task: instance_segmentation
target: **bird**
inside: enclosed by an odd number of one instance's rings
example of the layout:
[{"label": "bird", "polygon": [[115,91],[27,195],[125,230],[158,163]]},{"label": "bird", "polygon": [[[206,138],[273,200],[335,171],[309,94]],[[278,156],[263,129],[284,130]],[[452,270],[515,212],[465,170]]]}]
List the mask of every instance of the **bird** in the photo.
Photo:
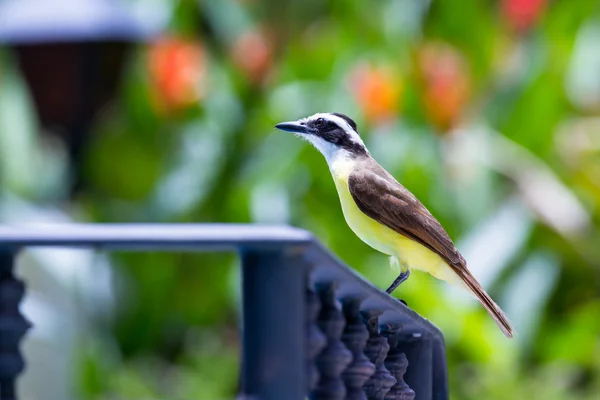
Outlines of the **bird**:
[{"label": "bird", "polygon": [[488,294],[467,267],[466,260],[457,249],[446,231],[426,207],[372,157],[358,132],[356,123],[347,115],[340,113],[319,113],[294,121],[278,123],[275,128],[292,133],[313,145],[324,157],[329,167],[339,198],[344,217],[351,230],[365,243],[376,250],[389,256],[392,264],[400,267],[400,273],[386,291],[389,295],[410,276],[411,269],[425,271],[437,278],[465,288],[476,297],[506,336],[511,338],[517,333],[507,316]]}]

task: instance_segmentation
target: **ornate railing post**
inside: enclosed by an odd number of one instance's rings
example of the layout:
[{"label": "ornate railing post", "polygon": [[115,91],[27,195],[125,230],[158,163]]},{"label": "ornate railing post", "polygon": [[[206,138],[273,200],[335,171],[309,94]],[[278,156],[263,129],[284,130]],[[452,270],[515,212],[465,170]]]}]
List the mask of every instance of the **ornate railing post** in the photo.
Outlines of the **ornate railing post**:
[{"label": "ornate railing post", "polygon": [[360,317],[360,299],[350,297],[342,300],[343,312],[346,319],[346,326],[342,335],[342,341],[352,353],[353,357],[352,361],[343,373],[342,377],[346,385],[347,393],[346,400],[367,400],[363,387],[364,385],[375,372],[375,365],[365,356],[364,351],[369,335],[368,331]]},{"label": "ornate railing post", "polygon": [[310,398],[314,400],[343,400],[346,395],[346,389],[341,374],[352,360],[352,354],[346,347],[340,339],[345,325],[345,321],[341,312],[336,305],[335,294],[335,285],[331,283],[317,285],[317,289],[321,303],[321,309],[318,319],[318,325],[327,338],[327,345],[317,357],[316,362],[320,375],[320,379],[316,387],[311,394]]},{"label": "ornate railing post", "polygon": [[369,400],[383,400],[384,397],[395,384],[396,380],[385,367],[384,362],[390,348],[387,338],[383,337],[379,331],[379,317],[383,312],[380,310],[363,310],[361,315],[367,327],[369,333],[369,337],[365,349],[365,354],[376,367],[376,371],[365,385],[365,391],[366,395]]},{"label": "ornate railing post", "polygon": [[19,350],[19,343],[31,325],[19,312],[19,304],[24,294],[25,286],[20,280],[16,279],[13,273],[14,254],[7,250],[0,248],[0,400],[16,400],[16,377],[24,370],[24,361]]},{"label": "ornate railing post", "polygon": [[[396,383],[384,397],[385,400],[413,400],[415,397],[415,393],[404,380],[404,376],[406,372],[409,363],[406,356],[398,347],[399,338],[398,333],[401,325],[395,324],[385,324],[382,328],[382,335],[387,337],[390,348],[388,355],[385,361],[385,366],[396,379]],[[420,392],[420,398],[429,399],[432,397]]]},{"label": "ornate railing post", "polygon": [[416,313],[368,283],[334,256],[308,232],[290,227],[272,227],[237,224],[158,225],[138,224],[65,224],[46,229],[0,225],[0,400],[16,400],[15,381],[24,364],[17,346],[30,325],[19,312],[19,304],[24,292],[24,286],[13,274],[14,250],[35,246],[84,247],[117,250],[133,249],[151,251],[210,251],[221,250],[238,251],[242,258],[242,299],[243,313],[242,332],[241,399],[282,400],[304,400],[308,391],[310,400],[413,400],[416,394],[422,400],[448,400],[448,384],[444,340],[440,331]]}]

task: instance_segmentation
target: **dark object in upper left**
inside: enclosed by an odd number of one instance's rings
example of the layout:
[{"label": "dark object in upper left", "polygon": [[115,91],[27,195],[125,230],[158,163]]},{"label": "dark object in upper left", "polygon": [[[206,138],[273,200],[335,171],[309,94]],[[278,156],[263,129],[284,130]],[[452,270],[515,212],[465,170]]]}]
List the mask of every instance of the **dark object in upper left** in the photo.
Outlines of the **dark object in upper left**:
[{"label": "dark object in upper left", "polygon": [[70,194],[75,195],[85,184],[82,173],[82,156],[89,138],[94,117],[114,95],[120,79],[126,55],[132,43],[144,41],[162,31],[162,23],[156,23],[160,18],[148,21],[136,17],[123,1],[105,0],[5,0],[0,3],[0,46],[7,46],[13,51],[20,70],[27,83],[40,123],[44,129],[64,141],[69,156]]}]

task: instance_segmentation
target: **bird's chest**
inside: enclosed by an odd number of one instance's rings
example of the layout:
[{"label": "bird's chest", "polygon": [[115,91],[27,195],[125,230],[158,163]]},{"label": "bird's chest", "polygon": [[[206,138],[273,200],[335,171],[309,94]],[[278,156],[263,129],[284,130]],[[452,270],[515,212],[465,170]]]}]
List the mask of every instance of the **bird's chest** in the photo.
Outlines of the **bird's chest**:
[{"label": "bird's chest", "polygon": [[332,163],[330,167],[335,185],[339,196],[341,205],[346,222],[355,234],[363,241],[375,249],[383,253],[390,255],[395,255],[394,249],[397,245],[399,237],[397,233],[364,214],[357,206],[348,188],[348,179],[352,171],[354,166],[347,162],[342,161],[337,163]]}]

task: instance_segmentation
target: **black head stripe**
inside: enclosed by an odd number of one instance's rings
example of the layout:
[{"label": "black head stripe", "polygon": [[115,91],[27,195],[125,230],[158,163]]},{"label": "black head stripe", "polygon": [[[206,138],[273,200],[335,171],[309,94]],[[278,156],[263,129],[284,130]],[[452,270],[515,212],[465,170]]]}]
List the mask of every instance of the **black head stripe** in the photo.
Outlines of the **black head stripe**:
[{"label": "black head stripe", "polygon": [[[356,156],[369,154],[363,144],[355,141],[352,138],[353,133],[347,132],[343,126],[338,125],[340,121],[332,121],[325,116],[309,119],[306,123],[308,130],[308,134],[316,136],[328,142],[347,150],[351,154]],[[343,114],[335,113],[329,114],[342,119],[357,133],[355,121]]]},{"label": "black head stripe", "polygon": [[351,126],[354,131],[358,132],[356,123],[351,118],[344,114],[340,113],[332,113],[332,115],[334,115],[343,119]]},{"label": "black head stripe", "polygon": [[326,119],[323,125],[320,129],[323,132],[328,132],[341,129],[342,128],[335,123],[335,122],[327,120]]}]

